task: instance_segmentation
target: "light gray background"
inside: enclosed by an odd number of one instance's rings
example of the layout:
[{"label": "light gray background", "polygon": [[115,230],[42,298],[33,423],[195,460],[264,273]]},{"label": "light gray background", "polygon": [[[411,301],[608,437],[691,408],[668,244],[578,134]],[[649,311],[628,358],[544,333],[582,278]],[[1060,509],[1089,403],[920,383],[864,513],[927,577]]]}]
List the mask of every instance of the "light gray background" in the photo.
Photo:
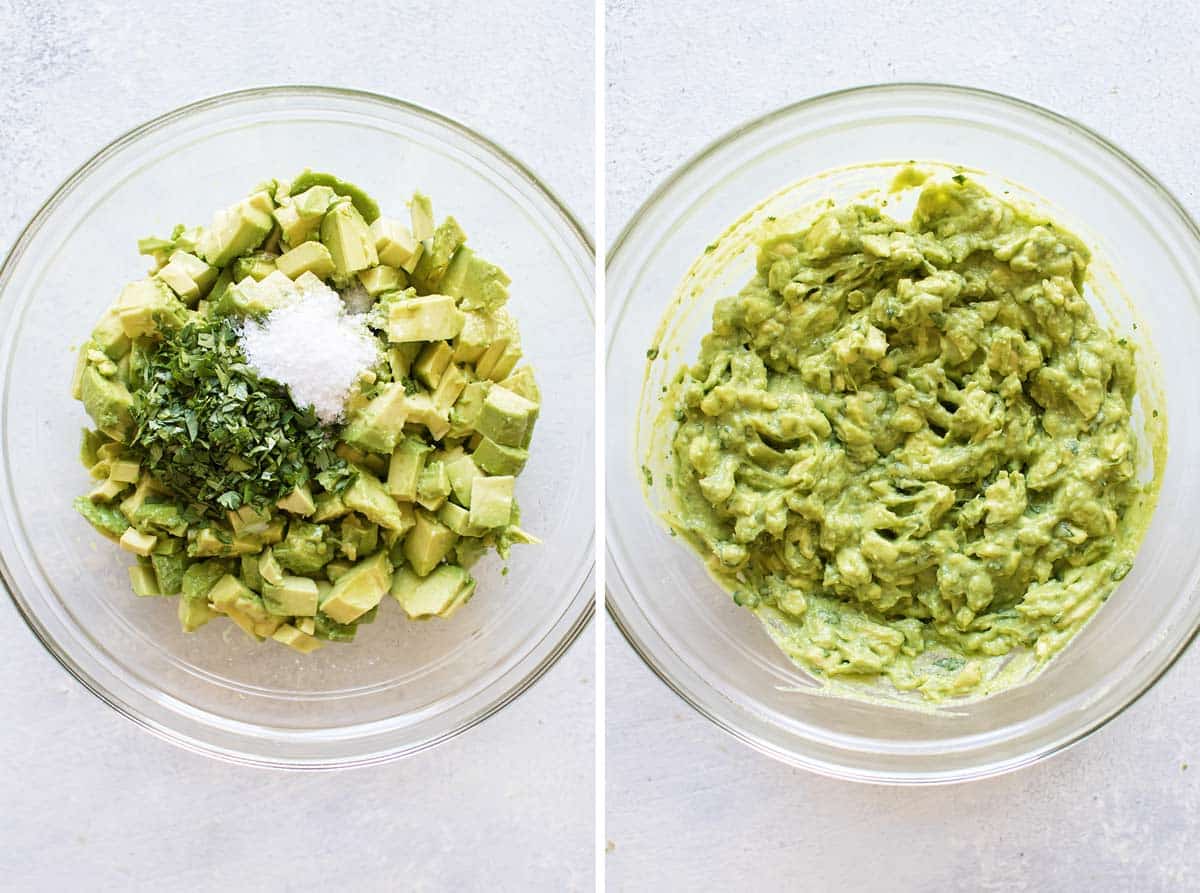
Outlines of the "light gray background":
[{"label": "light gray background", "polygon": [[[964,786],[924,790],[876,788],[832,781],[783,766],[744,747],[694,712],[650,674],[609,621],[607,635],[607,876],[611,890],[1039,890],[1200,890],[1200,701],[1200,649],[1193,648],[1153,690],[1115,722],[1070,751],[1017,774]],[[610,242],[657,183],[684,160],[738,123],[814,94],[861,84],[901,80],[943,81],[998,90],[1048,106],[1094,127],[1141,160],[1200,218],[1196,155],[1200,118],[1196,98],[1200,13],[1191,2],[1095,2],[992,5],[966,2],[744,2],[672,4],[610,0],[607,21],[607,236]]]},{"label": "light gray background", "polygon": [[[498,715],[434,751],[386,766],[333,774],[291,774],[228,766],[163,744],[99,702],[46,655],[5,597],[0,600],[0,889],[29,890],[439,890],[590,890],[593,886],[593,640],[591,627],[542,681]],[[111,0],[85,3],[0,0],[0,252],[6,252],[24,224],[64,177],[108,141],[149,118],[209,94],[269,83],[322,83],[383,92],[435,108],[496,139],[541,175],[590,229],[593,216],[593,11],[589,1],[455,4],[455,10],[385,2],[323,3],[172,2]]]}]

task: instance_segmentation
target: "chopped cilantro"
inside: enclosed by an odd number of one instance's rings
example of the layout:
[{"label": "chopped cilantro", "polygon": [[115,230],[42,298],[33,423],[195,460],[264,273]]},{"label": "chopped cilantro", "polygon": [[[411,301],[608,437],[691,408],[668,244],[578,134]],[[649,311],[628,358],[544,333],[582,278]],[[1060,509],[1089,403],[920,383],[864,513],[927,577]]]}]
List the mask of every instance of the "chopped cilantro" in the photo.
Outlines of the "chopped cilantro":
[{"label": "chopped cilantro", "polygon": [[647,359],[652,361],[658,358],[659,353],[659,349],[655,347],[647,350],[646,355]]}]

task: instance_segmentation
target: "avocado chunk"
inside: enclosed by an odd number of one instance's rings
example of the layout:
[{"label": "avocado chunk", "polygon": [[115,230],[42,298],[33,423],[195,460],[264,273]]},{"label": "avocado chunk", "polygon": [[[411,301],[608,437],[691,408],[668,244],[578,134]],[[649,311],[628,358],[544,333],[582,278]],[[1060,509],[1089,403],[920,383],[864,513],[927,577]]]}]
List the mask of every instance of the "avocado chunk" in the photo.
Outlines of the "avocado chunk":
[{"label": "avocado chunk", "polygon": [[454,351],[453,358],[454,362],[476,363],[497,337],[498,323],[493,315],[475,311],[464,311],[464,324],[454,342]]},{"label": "avocado chunk", "polygon": [[272,635],[274,640],[286,645],[303,654],[308,654],[322,646],[322,642],[313,636],[308,634],[294,626],[285,623],[278,627]]},{"label": "avocado chunk", "polygon": [[273,548],[273,556],[280,566],[296,574],[316,574],[334,557],[334,544],[327,535],[327,528],[320,524],[293,519],[288,526],[287,534],[283,541]]},{"label": "avocado chunk", "polygon": [[458,299],[464,311],[488,311],[502,306],[508,299],[507,287],[511,282],[510,278],[498,267],[477,256],[465,244],[456,250],[439,285],[439,290]]},{"label": "avocado chunk", "polygon": [[189,526],[180,507],[172,503],[153,503],[145,502],[134,511],[130,520],[136,528],[144,533],[180,537],[185,535]]},{"label": "avocado chunk", "polygon": [[[120,317],[115,306],[111,306],[104,313],[93,330],[91,336],[92,343],[116,363],[129,352],[131,340],[124,330]],[[86,354],[85,350],[81,347],[81,354]]]},{"label": "avocado chunk", "polygon": [[406,568],[397,571],[392,582],[391,593],[412,620],[433,616],[448,617],[459,607],[469,600],[475,589],[475,581],[464,568],[454,565],[444,565],[437,568],[423,579]]},{"label": "avocado chunk", "polygon": [[130,527],[123,532],[118,541],[120,547],[134,554],[141,556],[149,556],[157,542],[157,536],[142,533],[134,527]]},{"label": "avocado chunk", "polygon": [[160,592],[165,595],[179,595],[182,591],[183,578],[188,562],[186,557],[182,553],[170,554],[156,554],[150,556]]},{"label": "avocado chunk", "polygon": [[476,527],[470,523],[470,511],[452,502],[446,501],[438,510],[437,516],[440,521],[461,537],[481,537],[487,533],[487,529]]},{"label": "avocado chunk", "polygon": [[452,339],[461,331],[465,318],[463,313],[458,310],[452,297],[443,295],[430,295],[423,297],[413,297],[391,303],[388,308],[387,333],[390,342],[436,341]]},{"label": "avocado chunk", "polygon": [[354,561],[375,551],[378,546],[379,530],[378,525],[365,520],[357,514],[352,513],[343,518],[339,530],[339,539],[341,552],[350,560]]},{"label": "avocado chunk", "polygon": [[541,395],[531,366],[525,365],[513,371],[510,375],[499,382],[499,386],[518,394],[535,404],[541,406]]},{"label": "avocado chunk", "polygon": [[281,585],[284,576],[282,568],[276,559],[272,548],[268,547],[257,557],[258,575],[264,584]]},{"label": "avocado chunk", "polygon": [[426,393],[418,393],[409,396],[407,402],[410,422],[423,425],[427,428],[431,437],[435,440],[440,440],[446,436],[450,429],[450,425],[447,413],[435,405],[430,394]]},{"label": "avocado chunk", "polygon": [[274,210],[274,216],[279,225],[283,238],[289,246],[297,247],[302,244],[317,230],[324,215],[336,196],[335,192],[327,186],[316,185],[290,197],[285,198],[282,204]]},{"label": "avocado chunk", "polygon": [[297,487],[289,494],[276,503],[277,507],[287,512],[305,517],[312,515],[315,511],[316,507],[309,484],[305,483]]},{"label": "avocado chunk", "polygon": [[206,600],[199,600],[181,597],[178,604],[177,615],[183,632],[193,632],[216,616],[216,612],[212,610]]},{"label": "avocado chunk", "polygon": [[450,427],[449,435],[453,437],[464,437],[474,431],[488,393],[493,384],[489,381],[470,381],[464,386],[449,415]]},{"label": "avocado chunk", "polygon": [[451,492],[451,486],[444,463],[440,458],[426,464],[419,479],[417,494],[417,502],[422,506],[430,511],[435,511],[440,508]]},{"label": "avocado chunk", "polygon": [[517,475],[523,469],[528,457],[528,453],[525,449],[498,444],[485,436],[473,454],[474,461],[479,468],[491,475]]},{"label": "avocado chunk", "polygon": [[321,241],[329,251],[335,267],[334,275],[344,280],[359,271],[377,265],[379,261],[374,242],[366,222],[352,203],[340,202],[333,205],[326,213],[321,223],[320,230]]},{"label": "avocado chunk", "polygon": [[413,237],[419,242],[423,242],[433,237],[435,229],[434,219],[431,200],[426,194],[415,192],[409,202],[410,216]]},{"label": "avocado chunk", "polygon": [[465,234],[453,216],[447,218],[435,228],[429,248],[423,252],[412,273],[411,278],[418,291],[428,293],[438,289],[454,254],[466,240]]},{"label": "avocado chunk", "polygon": [[462,506],[469,508],[471,504],[473,485],[475,479],[481,477],[483,473],[471,456],[459,450],[453,453],[448,453],[444,461],[446,470],[454,496]]},{"label": "avocado chunk", "polygon": [[177,250],[170,255],[169,262],[155,273],[156,277],[166,283],[187,306],[193,306],[211,287],[217,278],[219,271],[191,253]]},{"label": "avocado chunk", "polygon": [[215,267],[224,267],[234,259],[259,247],[273,226],[273,216],[274,204],[266,191],[259,191],[228,208],[217,212],[210,226],[201,234],[197,248],[200,256],[209,264]]},{"label": "avocado chunk", "polygon": [[435,389],[451,361],[453,350],[447,342],[440,341],[427,344],[421,351],[412,367],[413,375],[430,389]]},{"label": "avocado chunk", "polygon": [[268,612],[260,596],[253,592],[240,580],[231,574],[227,574],[217,581],[208,595],[214,609],[226,615],[249,635],[257,639],[271,635],[281,623],[280,619]]},{"label": "avocado chunk", "polygon": [[256,251],[238,258],[233,262],[232,269],[234,280],[239,281],[248,277],[260,282],[277,270],[276,262],[278,257],[276,253],[264,251]]},{"label": "avocado chunk", "polygon": [[166,283],[156,279],[142,279],[130,283],[123,288],[114,307],[125,335],[132,339],[143,335],[154,336],[158,334],[160,325],[173,330],[182,326],[187,318],[188,310]]},{"label": "avocado chunk", "polygon": [[298,295],[297,284],[277,269],[271,273],[260,282],[251,277],[246,277],[230,285],[213,308],[212,312],[217,315],[262,316],[293,301]]},{"label": "avocado chunk", "polygon": [[127,568],[130,579],[131,587],[138,597],[152,596],[162,596],[163,594],[159,587],[153,568],[142,564],[136,564]]},{"label": "avocado chunk", "polygon": [[418,510],[415,514],[415,525],[404,541],[403,554],[414,572],[421,577],[427,576],[450,552],[458,538],[452,530],[426,511]]},{"label": "avocado chunk", "polygon": [[469,516],[471,525],[480,528],[489,528],[506,527],[509,523],[512,515],[513,497],[515,479],[512,475],[482,477],[476,478],[472,487],[472,498]]},{"label": "avocado chunk", "polygon": [[438,383],[431,396],[432,402],[439,412],[448,414],[467,386],[469,380],[457,364],[450,364],[442,374]]},{"label": "avocado chunk", "polygon": [[277,269],[285,275],[294,280],[304,273],[308,272],[324,280],[333,274],[336,267],[329,249],[323,243],[316,241],[303,242],[280,256],[275,263]]},{"label": "avocado chunk", "polygon": [[288,616],[315,616],[318,602],[318,588],[316,582],[308,577],[285,575],[279,584],[264,583],[262,594],[263,603],[267,611],[275,615]]},{"label": "avocado chunk", "polygon": [[305,170],[292,181],[289,192],[294,196],[318,188],[327,188],[337,195],[347,197],[368,224],[379,218],[380,211],[377,204],[368,194],[355,184],[342,180],[331,174],[309,170]]},{"label": "avocado chunk", "polygon": [[313,636],[319,639],[330,641],[348,642],[354,640],[357,630],[357,623],[341,624],[319,611],[314,620],[314,629]]},{"label": "avocado chunk", "polygon": [[407,273],[411,273],[418,262],[422,248],[420,241],[414,237],[413,233],[399,221],[391,218],[380,217],[370,224],[371,234],[375,241],[375,246],[380,263],[404,270]]},{"label": "avocado chunk", "polygon": [[512,447],[522,447],[527,441],[527,433],[531,427],[538,410],[538,405],[503,387],[498,385],[489,389],[475,426],[476,431],[499,444]]},{"label": "avocado chunk", "polygon": [[369,296],[376,297],[387,292],[406,289],[408,285],[407,275],[401,270],[395,267],[382,264],[359,272],[358,281]]},{"label": "avocado chunk", "polygon": [[345,442],[360,449],[380,453],[392,453],[407,421],[407,401],[404,386],[398,382],[388,385],[359,412],[343,431],[342,438]]},{"label": "avocado chunk", "polygon": [[314,522],[324,522],[342,517],[350,511],[338,493],[326,492],[318,495],[315,499],[315,510],[310,518]]},{"label": "avocado chunk", "polygon": [[411,527],[412,523],[389,493],[381,481],[365,470],[360,469],[354,481],[341,496],[347,507],[362,514],[371,521],[382,527],[403,532]]},{"label": "avocado chunk", "polygon": [[130,412],[133,401],[132,396],[126,387],[118,381],[104,377],[94,366],[89,366],[84,371],[81,381],[81,396],[85,410],[99,429],[109,436],[124,442],[132,431],[133,424]]},{"label": "avocado chunk", "polygon": [[392,566],[386,552],[381,551],[357,564],[339,578],[320,605],[320,611],[338,623],[350,623],[378,605],[390,586],[392,577]]},{"label": "avocado chunk", "polygon": [[390,495],[397,500],[411,502],[416,500],[418,483],[420,479],[426,456],[433,448],[415,437],[404,437],[396,447],[390,460],[387,481],[387,489]]}]

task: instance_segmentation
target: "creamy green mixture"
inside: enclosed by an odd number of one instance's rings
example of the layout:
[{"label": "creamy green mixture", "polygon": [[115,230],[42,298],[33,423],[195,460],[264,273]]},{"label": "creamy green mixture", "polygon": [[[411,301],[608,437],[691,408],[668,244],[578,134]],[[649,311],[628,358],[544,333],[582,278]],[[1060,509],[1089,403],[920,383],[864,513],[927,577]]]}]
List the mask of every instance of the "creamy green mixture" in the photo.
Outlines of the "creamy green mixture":
[{"label": "creamy green mixture", "polygon": [[899,690],[917,690],[929,699],[987,694],[1004,685],[1003,656],[1022,653],[1035,671],[1066,645],[1129,572],[1157,493],[1158,482],[1138,483],[1138,445],[1130,413],[1136,391],[1134,347],[1099,323],[1082,294],[1090,253],[1076,236],[1007,203],[961,175],[923,187],[912,221],[899,223],[869,204],[834,207],[803,231],[773,237],[759,245],[756,275],[738,294],[719,301],[696,363],[680,373],[668,396],[675,418],[672,526],[700,551],[737,603],[753,610],[788,657],[821,678],[889,682]]}]

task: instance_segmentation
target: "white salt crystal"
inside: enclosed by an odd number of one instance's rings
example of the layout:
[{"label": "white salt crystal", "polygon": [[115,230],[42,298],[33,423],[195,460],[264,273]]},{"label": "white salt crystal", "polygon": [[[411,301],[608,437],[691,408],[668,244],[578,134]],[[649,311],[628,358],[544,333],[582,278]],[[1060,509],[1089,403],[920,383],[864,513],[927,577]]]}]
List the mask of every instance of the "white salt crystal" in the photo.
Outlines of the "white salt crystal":
[{"label": "white salt crystal", "polygon": [[284,384],[297,408],[312,406],[319,420],[326,425],[340,421],[349,391],[363,372],[378,361],[378,343],[366,326],[363,317],[349,315],[338,293],[322,283],[311,281],[297,289],[295,299],[269,314],[262,322],[246,321],[239,341],[250,365],[262,376]]}]

